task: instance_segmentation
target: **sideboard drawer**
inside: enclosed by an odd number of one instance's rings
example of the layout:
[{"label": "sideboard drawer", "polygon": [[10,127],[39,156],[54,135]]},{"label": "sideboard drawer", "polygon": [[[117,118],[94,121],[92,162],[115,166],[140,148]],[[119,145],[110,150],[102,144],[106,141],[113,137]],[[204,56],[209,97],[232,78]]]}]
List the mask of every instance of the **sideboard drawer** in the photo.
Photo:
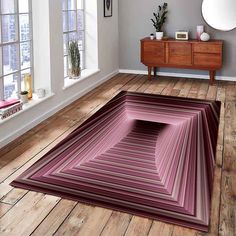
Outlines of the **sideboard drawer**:
[{"label": "sideboard drawer", "polygon": [[181,65],[191,65],[192,63],[192,56],[191,44],[182,42],[183,43],[169,43],[169,50],[168,63],[172,64]]},{"label": "sideboard drawer", "polygon": [[194,53],[193,60],[195,62],[193,62],[195,66],[210,67],[216,67],[220,68],[222,64],[222,59],[220,54],[218,55],[214,54],[200,53]]},{"label": "sideboard drawer", "polygon": [[143,56],[143,61],[146,63],[159,63],[164,64],[165,62],[165,44],[161,42],[156,43],[154,42],[145,42],[143,45],[143,53],[142,58]]},{"label": "sideboard drawer", "polygon": [[222,45],[216,44],[204,43],[200,43],[198,44],[194,44],[193,46],[194,52],[205,53],[221,53],[222,51]]}]

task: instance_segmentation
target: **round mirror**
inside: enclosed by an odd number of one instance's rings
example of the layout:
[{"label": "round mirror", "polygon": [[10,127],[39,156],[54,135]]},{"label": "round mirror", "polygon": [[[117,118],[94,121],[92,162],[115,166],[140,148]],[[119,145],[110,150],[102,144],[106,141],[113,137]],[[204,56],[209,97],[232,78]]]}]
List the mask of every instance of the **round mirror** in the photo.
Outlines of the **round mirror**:
[{"label": "round mirror", "polygon": [[204,18],[207,23],[207,24],[216,29],[224,31],[229,31],[235,28],[236,28],[236,0],[203,0],[202,9],[202,13]]}]

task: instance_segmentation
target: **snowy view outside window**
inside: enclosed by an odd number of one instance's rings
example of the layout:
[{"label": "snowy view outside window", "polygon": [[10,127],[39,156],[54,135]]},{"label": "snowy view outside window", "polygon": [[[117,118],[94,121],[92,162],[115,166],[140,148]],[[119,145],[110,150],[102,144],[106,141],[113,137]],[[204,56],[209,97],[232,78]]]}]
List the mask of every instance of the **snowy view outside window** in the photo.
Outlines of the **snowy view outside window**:
[{"label": "snowy view outside window", "polygon": [[68,56],[68,46],[70,41],[73,40],[78,40],[79,45],[80,49],[81,59],[81,67],[83,70],[85,66],[84,63],[84,0],[62,0],[63,18],[63,27],[64,49],[64,77],[67,78],[68,76],[69,65]]},{"label": "snowy view outside window", "polygon": [[18,97],[18,93],[24,89],[23,80],[25,73],[31,73],[32,68],[31,67],[32,38],[31,29],[31,13],[30,0],[0,0],[0,23],[1,31],[0,38],[0,100],[7,99],[13,97]]}]

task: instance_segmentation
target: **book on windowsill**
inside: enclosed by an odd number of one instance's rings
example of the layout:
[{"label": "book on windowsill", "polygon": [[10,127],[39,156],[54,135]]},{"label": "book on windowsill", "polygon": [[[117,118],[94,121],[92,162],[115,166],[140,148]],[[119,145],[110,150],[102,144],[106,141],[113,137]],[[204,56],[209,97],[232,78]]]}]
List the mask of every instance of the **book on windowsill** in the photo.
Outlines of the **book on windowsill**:
[{"label": "book on windowsill", "polygon": [[10,116],[22,110],[23,107],[23,103],[21,102],[8,107],[0,109],[0,117],[2,120],[9,117]]},{"label": "book on windowsill", "polygon": [[20,103],[20,100],[18,99],[12,99],[14,98],[3,101],[0,101],[0,109],[6,108],[12,106],[12,105]]}]

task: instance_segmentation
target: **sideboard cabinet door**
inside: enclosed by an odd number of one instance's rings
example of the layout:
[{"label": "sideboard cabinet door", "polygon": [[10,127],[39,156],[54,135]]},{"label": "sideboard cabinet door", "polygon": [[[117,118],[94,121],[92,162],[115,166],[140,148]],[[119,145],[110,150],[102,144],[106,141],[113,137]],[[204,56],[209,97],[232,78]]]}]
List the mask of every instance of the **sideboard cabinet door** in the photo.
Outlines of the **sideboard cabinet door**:
[{"label": "sideboard cabinet door", "polygon": [[188,43],[182,42],[170,42],[168,48],[169,46],[169,49],[168,64],[175,65],[191,66],[192,62],[192,51],[191,44],[187,42]]},{"label": "sideboard cabinet door", "polygon": [[142,62],[145,64],[164,64],[165,62],[165,44],[162,42],[143,42],[142,47]]}]

